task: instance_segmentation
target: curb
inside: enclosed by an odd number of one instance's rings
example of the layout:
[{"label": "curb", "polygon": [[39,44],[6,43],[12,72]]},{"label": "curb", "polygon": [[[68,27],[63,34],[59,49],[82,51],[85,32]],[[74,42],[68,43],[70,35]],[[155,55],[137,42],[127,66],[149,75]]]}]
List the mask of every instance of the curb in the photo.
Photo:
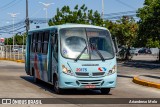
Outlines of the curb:
[{"label": "curb", "polygon": [[12,59],[0,58],[0,60],[4,60],[17,62],[20,63],[25,63],[25,61],[23,60],[16,60]]},{"label": "curb", "polygon": [[139,78],[138,76],[135,76],[132,81],[137,84],[149,87],[152,87],[160,89],[160,84],[158,83],[153,82],[144,80]]},{"label": "curb", "polygon": [[16,60],[16,62],[22,63],[26,62],[23,60]]}]

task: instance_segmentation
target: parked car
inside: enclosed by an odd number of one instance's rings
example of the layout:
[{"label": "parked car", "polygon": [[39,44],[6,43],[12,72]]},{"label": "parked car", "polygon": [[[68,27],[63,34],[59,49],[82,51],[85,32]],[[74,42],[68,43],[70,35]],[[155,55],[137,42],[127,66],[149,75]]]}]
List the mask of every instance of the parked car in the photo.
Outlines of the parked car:
[{"label": "parked car", "polygon": [[138,53],[143,54],[152,54],[151,50],[147,48],[143,48],[139,50]]}]

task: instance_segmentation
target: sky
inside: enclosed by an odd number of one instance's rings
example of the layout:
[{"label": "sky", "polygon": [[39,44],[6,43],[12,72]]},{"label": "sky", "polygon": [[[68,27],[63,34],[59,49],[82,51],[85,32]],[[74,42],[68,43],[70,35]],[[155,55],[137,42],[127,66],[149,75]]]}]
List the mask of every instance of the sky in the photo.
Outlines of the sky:
[{"label": "sky", "polygon": [[[73,7],[78,4],[80,6],[84,4],[88,7],[88,9],[98,10],[101,14],[102,10],[102,0],[28,0],[29,4],[29,17],[32,18],[45,18],[45,13],[43,5],[38,2],[50,3],[54,3],[48,9],[48,18],[49,18],[53,17],[56,13],[56,9],[58,8],[62,8],[64,5],[68,5],[71,9],[75,8]],[[25,6],[26,0],[1,0],[0,3],[0,27],[12,24],[12,19],[10,15],[7,13],[18,13],[15,19],[15,23],[25,19]],[[139,8],[143,7],[144,0],[104,0],[104,13],[106,14],[113,13],[130,11],[134,11],[138,9]],[[8,34],[2,34],[1,37],[8,35],[9,36]]]}]

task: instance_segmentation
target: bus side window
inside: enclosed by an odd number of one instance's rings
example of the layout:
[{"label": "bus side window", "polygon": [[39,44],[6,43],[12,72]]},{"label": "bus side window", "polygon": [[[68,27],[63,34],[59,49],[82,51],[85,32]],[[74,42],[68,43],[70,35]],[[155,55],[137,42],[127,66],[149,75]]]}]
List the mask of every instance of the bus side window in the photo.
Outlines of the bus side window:
[{"label": "bus side window", "polygon": [[36,33],[33,33],[32,38],[32,52],[36,52],[36,47],[37,37]]},{"label": "bus side window", "polygon": [[37,51],[39,53],[41,53],[41,47],[42,37],[42,33],[40,31],[38,38]]},{"label": "bus side window", "polygon": [[34,35],[36,35],[35,48],[35,52],[38,52],[38,43],[39,33],[38,32]]},{"label": "bus side window", "polygon": [[34,34],[32,34],[31,37],[31,52],[34,52],[34,46],[33,48],[34,42],[33,44]]},{"label": "bus side window", "polygon": [[48,50],[48,46],[49,36],[49,32],[45,32],[44,34],[43,32],[43,40],[42,45],[43,43],[42,47],[43,45],[42,53],[47,54]]}]

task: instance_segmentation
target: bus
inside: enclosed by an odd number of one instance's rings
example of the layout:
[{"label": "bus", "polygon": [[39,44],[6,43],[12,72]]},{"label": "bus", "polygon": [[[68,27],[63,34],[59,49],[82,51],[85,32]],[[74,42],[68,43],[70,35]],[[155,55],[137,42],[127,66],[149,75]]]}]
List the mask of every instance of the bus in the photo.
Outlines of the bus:
[{"label": "bus", "polygon": [[41,80],[48,83],[52,84],[54,91],[58,94],[62,93],[66,89],[89,89],[100,90],[102,94],[108,94],[111,88],[115,88],[116,84],[117,74],[116,49],[110,33],[106,28],[97,26],[80,24],[62,24],[64,25],[59,25],[45,28],[41,28],[29,31],[28,34],[26,44],[25,70],[28,75],[33,76],[33,81]]}]

